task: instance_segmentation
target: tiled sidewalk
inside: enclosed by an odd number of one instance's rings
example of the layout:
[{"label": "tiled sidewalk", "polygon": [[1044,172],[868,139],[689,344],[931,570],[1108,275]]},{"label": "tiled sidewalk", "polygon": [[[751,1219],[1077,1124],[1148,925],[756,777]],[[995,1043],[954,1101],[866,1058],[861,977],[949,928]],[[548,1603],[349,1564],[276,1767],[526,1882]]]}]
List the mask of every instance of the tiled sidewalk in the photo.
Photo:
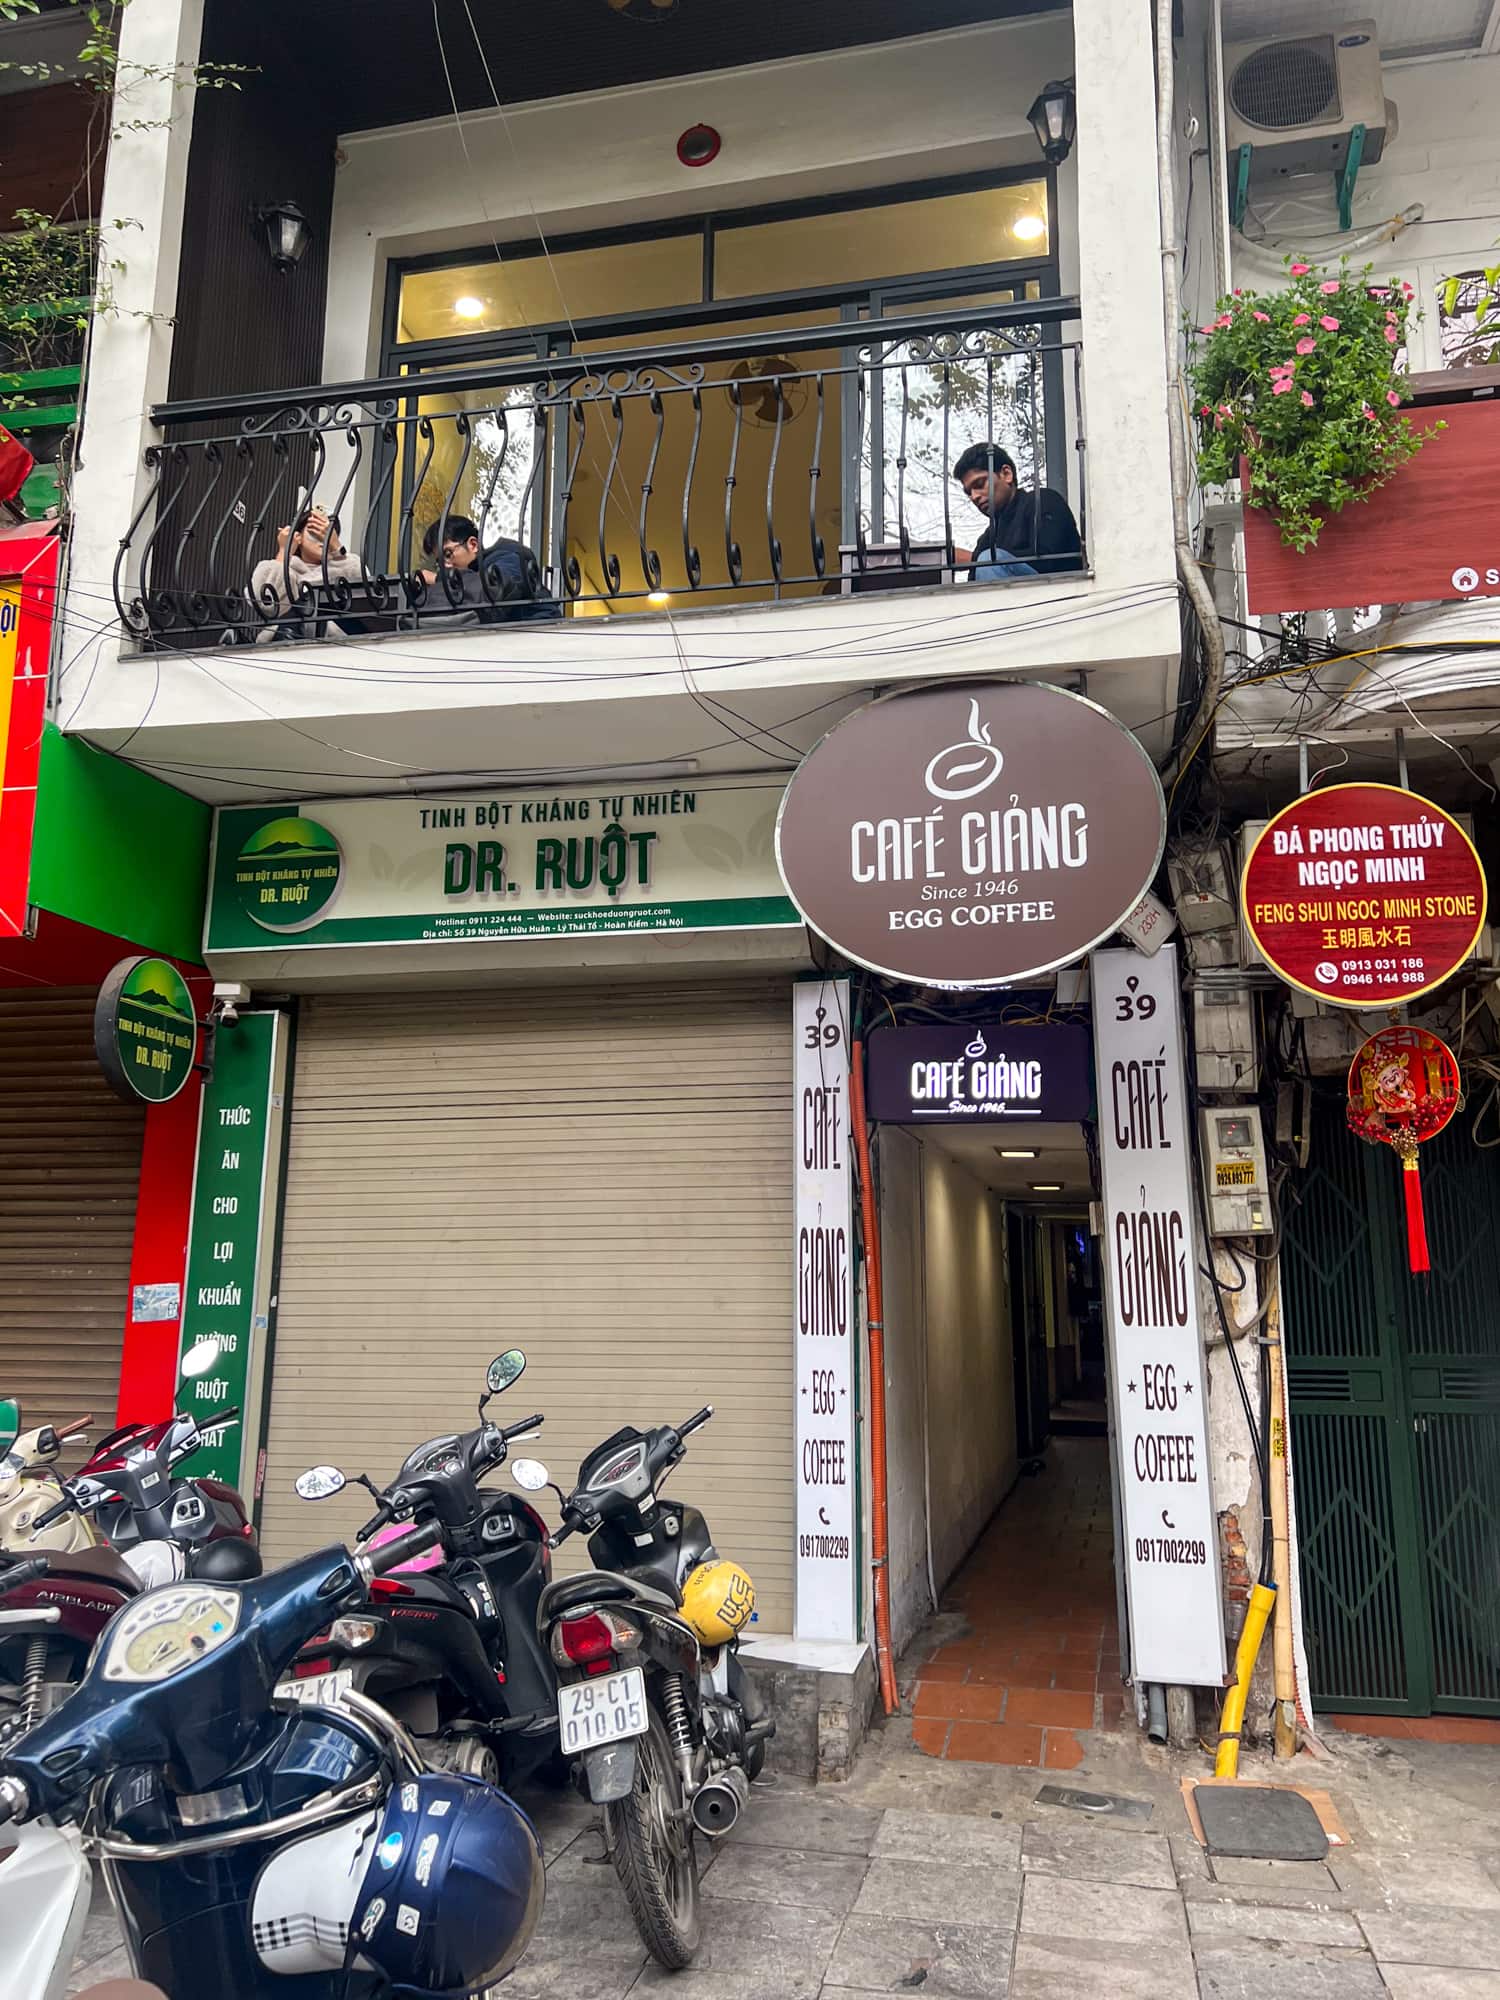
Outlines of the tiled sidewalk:
[{"label": "tiled sidewalk", "polygon": [[1100,1438],[1059,1438],[1048,1447],[1045,1470],[1020,1482],[943,1598],[943,1611],[962,1614],[964,1636],[924,1643],[911,1655],[913,1742],[930,1757],[1069,1771],[1084,1761],[1078,1731],[1121,1729],[1124,1718],[1114,1591],[1107,1444]]}]

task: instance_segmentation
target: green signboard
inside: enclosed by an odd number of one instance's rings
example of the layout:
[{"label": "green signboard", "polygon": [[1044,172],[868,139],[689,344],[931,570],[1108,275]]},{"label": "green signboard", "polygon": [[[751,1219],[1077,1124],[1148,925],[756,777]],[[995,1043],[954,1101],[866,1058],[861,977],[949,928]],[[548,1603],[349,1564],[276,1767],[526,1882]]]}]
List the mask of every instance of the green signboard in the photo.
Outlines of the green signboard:
[{"label": "green signboard", "polygon": [[[264,1361],[266,1313],[261,1303],[261,1251],[272,1159],[277,1057],[278,1015],[247,1012],[216,1035],[213,1073],[203,1093],[181,1330],[181,1354],[208,1364],[180,1372],[176,1407],[192,1413],[209,1437],[189,1468],[195,1476],[214,1476],[243,1487],[242,1465],[252,1465],[248,1405],[255,1400],[256,1372]],[[213,1432],[214,1416],[235,1407],[242,1412],[240,1423]]]},{"label": "green signboard", "polygon": [[177,1095],[191,1076],[197,1054],[198,1027],[192,996],[183,975],[168,961],[152,957],[121,960],[102,984],[96,1005],[94,1026],[96,1054],[112,1087],[123,1097],[159,1104]]},{"label": "green signboard", "polygon": [[759,928],[801,929],[800,920],[781,883],[774,856],[774,828],[783,788],[778,779],[712,779],[685,786],[653,785],[626,790],[454,794],[448,797],[323,800],[301,809],[284,806],[226,807],[217,813],[205,949],[211,953],[278,953],[294,948],[472,943],[494,940]]}]

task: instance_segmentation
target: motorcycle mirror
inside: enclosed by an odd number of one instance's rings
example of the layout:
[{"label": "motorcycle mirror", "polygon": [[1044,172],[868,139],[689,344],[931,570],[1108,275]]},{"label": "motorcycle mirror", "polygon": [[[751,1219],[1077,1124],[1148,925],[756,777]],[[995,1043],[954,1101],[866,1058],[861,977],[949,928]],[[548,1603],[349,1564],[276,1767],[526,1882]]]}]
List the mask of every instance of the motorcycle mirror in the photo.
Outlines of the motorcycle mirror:
[{"label": "motorcycle mirror", "polygon": [[520,1378],[527,1365],[525,1353],[518,1349],[512,1349],[495,1358],[489,1366],[486,1376],[486,1386],[489,1394],[497,1394],[509,1388]]},{"label": "motorcycle mirror", "polygon": [[180,1362],[180,1373],[185,1377],[192,1379],[205,1375],[217,1362],[220,1352],[220,1342],[216,1336],[208,1336],[198,1340],[183,1355]]},{"label": "motorcycle mirror", "polygon": [[7,1453],[19,1434],[21,1426],[21,1407],[18,1401],[11,1399],[0,1399],[0,1457]]},{"label": "motorcycle mirror", "polygon": [[295,1491],[302,1500],[315,1501],[330,1497],[341,1491],[347,1483],[345,1477],[337,1467],[330,1465],[321,1465],[308,1469],[295,1480]]},{"label": "motorcycle mirror", "polygon": [[527,1491],[540,1491],[550,1483],[548,1471],[545,1465],[533,1459],[523,1458],[512,1461],[510,1470],[516,1483]]}]

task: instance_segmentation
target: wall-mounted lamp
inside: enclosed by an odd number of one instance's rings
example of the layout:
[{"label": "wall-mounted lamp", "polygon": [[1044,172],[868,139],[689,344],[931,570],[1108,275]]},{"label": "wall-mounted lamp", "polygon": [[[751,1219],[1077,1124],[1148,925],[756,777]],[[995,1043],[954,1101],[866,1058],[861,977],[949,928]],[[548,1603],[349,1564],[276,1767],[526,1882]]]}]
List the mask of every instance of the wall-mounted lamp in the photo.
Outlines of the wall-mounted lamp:
[{"label": "wall-mounted lamp", "polygon": [[287,201],[256,208],[253,212],[256,223],[264,231],[272,263],[278,272],[286,273],[300,261],[312,238],[312,230],[303,212],[296,203]]},{"label": "wall-mounted lamp", "polygon": [[1076,135],[1076,99],[1072,79],[1048,83],[1033,103],[1027,115],[1047,162],[1052,165],[1061,164],[1070,154]]}]

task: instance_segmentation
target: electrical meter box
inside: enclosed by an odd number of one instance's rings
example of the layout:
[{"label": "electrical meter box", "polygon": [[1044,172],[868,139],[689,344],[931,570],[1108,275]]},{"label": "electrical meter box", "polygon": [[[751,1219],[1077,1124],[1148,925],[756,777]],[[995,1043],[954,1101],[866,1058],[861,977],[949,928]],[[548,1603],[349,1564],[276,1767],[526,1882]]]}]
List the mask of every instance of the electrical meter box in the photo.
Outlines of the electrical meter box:
[{"label": "electrical meter box", "polygon": [[1202,1109],[1201,1156],[1211,1233],[1218,1238],[1272,1234],[1273,1230],[1267,1164],[1259,1116],[1256,1107],[1217,1106]]}]

